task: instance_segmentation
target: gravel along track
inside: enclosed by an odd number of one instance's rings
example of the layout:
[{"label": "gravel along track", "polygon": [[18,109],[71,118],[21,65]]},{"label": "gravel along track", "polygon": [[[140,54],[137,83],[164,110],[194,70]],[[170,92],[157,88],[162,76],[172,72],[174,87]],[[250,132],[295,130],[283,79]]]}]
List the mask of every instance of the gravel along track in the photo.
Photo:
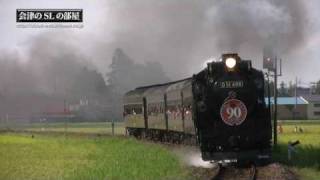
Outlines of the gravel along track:
[{"label": "gravel along track", "polygon": [[185,165],[188,170],[190,175],[190,179],[201,180],[214,180],[218,179],[229,180],[263,180],[267,179],[278,180],[298,180],[299,178],[287,167],[278,163],[274,163],[264,166],[255,167],[257,166],[244,167],[242,168],[231,166],[227,166],[223,167],[215,163],[206,162],[201,159],[201,155],[198,146],[191,146],[172,144],[165,144],[164,146],[177,155]]}]

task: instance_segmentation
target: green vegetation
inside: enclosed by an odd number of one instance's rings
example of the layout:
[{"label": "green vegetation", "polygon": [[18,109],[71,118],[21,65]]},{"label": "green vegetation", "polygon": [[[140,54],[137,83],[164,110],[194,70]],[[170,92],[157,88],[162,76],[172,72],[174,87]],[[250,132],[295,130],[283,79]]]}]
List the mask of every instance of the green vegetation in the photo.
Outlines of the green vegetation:
[{"label": "green vegetation", "polygon": [[22,134],[2,133],[0,137],[0,179],[4,179],[8,180],[13,179],[69,179],[73,180],[86,179],[100,180],[109,179],[168,179],[184,179],[185,174],[182,166],[176,157],[161,146],[149,143],[140,142],[133,139],[121,138],[122,137],[93,138],[74,136],[47,136],[35,134],[33,138],[31,134]]},{"label": "green vegetation", "polygon": [[[87,136],[67,136],[60,135],[56,136],[52,136],[37,135],[33,140],[30,135],[0,134],[0,179],[103,179],[107,177],[110,179],[156,179],[160,177],[166,177],[174,179],[186,176],[182,167],[174,156],[158,145],[148,144],[138,142],[133,139],[127,139],[119,137],[94,138]],[[283,133],[279,134],[279,143],[278,147],[274,149],[273,155],[275,160],[287,165],[299,175],[303,179],[319,179],[320,175],[320,121],[281,121]],[[42,123],[24,124],[5,126],[2,123],[2,130],[7,128],[15,130],[24,130],[40,132],[71,132],[87,134],[111,134],[112,130],[110,122],[100,122],[95,123]],[[297,145],[296,152],[293,156],[290,162],[287,158],[288,154],[287,149],[289,141],[295,141],[299,140],[301,144]],[[115,123],[115,134],[120,135],[124,134],[124,123]],[[296,126],[302,128],[303,132],[293,132]]]},{"label": "green vegetation", "polygon": [[[288,165],[290,167],[301,176],[302,179],[311,179],[318,180],[320,176],[320,121],[290,121],[286,122],[282,122],[283,133],[279,133],[279,143],[278,147],[274,149],[274,158],[275,160]],[[288,158],[288,142],[290,141],[292,142],[298,140],[300,141],[300,144],[296,146],[296,152],[293,156],[291,161],[288,161],[287,156]],[[302,128],[303,132],[295,132],[295,127],[299,128],[297,129]]]}]

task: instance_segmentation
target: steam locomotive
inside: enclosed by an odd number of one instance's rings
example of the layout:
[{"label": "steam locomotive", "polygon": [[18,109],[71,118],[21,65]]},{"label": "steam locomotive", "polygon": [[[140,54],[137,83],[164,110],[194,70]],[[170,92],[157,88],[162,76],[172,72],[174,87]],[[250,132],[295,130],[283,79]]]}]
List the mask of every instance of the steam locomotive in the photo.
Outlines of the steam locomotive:
[{"label": "steam locomotive", "polygon": [[126,93],[124,97],[124,116],[127,133],[132,136],[146,138],[161,141],[182,141],[196,139],[201,151],[202,159],[206,161],[234,161],[238,162],[247,161],[257,162],[262,161],[268,161],[271,157],[271,140],[272,136],[270,110],[266,105],[264,95],[264,77],[262,72],[252,67],[250,60],[243,60],[236,54],[222,54],[221,61],[208,63],[205,69],[189,78],[178,81],[162,84],[140,87]]}]

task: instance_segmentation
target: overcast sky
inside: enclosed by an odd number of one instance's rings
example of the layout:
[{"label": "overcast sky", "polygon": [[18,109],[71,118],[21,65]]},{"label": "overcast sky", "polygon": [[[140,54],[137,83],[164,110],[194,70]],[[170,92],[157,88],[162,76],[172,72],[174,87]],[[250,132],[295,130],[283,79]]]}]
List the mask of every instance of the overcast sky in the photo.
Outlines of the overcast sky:
[{"label": "overcast sky", "polygon": [[[28,53],[33,40],[38,36],[45,36],[55,41],[76,47],[76,53],[84,54],[102,73],[106,72],[111,61],[113,50],[118,47],[122,48],[131,58],[140,63],[148,61],[157,61],[161,63],[171,79],[177,79],[189,76],[201,69],[203,63],[209,58],[217,58],[224,52],[236,52],[246,59],[252,59],[255,67],[262,69],[262,49],[266,39],[273,36],[276,41],[279,51],[278,55],[283,59],[283,76],[280,80],[293,80],[296,75],[304,85],[320,79],[320,10],[320,0],[309,0],[305,2],[301,0],[282,0],[278,2],[267,0],[256,1],[252,0],[243,1],[237,0],[216,1],[166,0],[162,1],[154,0],[59,0],[52,1],[46,0],[12,0],[8,1],[0,0],[0,53],[16,54],[21,61],[28,61],[31,56]],[[84,29],[74,29],[16,28],[15,14],[17,8],[81,8],[84,12]]]}]

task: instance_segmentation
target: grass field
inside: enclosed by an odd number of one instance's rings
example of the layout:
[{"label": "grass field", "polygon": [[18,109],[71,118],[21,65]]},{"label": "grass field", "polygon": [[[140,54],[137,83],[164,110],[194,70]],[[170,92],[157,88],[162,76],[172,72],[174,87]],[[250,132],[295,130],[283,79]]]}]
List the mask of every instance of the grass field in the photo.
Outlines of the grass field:
[{"label": "grass field", "polygon": [[118,137],[88,138],[72,136],[46,136],[36,134],[33,139],[30,134],[18,134],[6,133],[0,135],[0,179],[10,180],[13,179],[40,179],[38,180],[52,179],[56,180],[61,179],[79,180],[83,179],[87,180],[124,179],[185,179],[184,171],[176,156],[175,156],[162,147],[158,145],[136,141],[137,140]]},{"label": "grass field", "polygon": [[[92,139],[80,139],[57,137],[41,137],[33,139],[25,136],[10,134],[0,138],[0,174],[0,179],[5,179],[19,177],[38,177],[43,175],[48,179],[57,179],[55,177],[61,177],[61,179],[76,179],[80,177],[97,179],[109,176],[115,179],[124,179],[128,176],[133,176],[139,179],[152,179],[167,174],[159,171],[153,172],[153,168],[158,168],[157,164],[162,167],[164,172],[167,172],[168,177],[182,177],[182,171],[177,160],[166,151],[157,146],[141,144],[131,139],[127,140],[122,138],[110,138],[94,140]],[[274,160],[287,165],[292,169],[303,179],[320,179],[320,121],[282,121],[283,133],[278,135],[279,143],[273,154]],[[111,123],[102,122],[100,123],[43,123],[27,124],[22,126],[11,125],[9,129],[47,132],[68,132],[102,134],[111,134]],[[148,164],[148,160],[142,160],[146,157],[150,159],[155,158],[150,154],[159,151],[168,155],[170,160],[166,159],[160,163]],[[302,143],[297,146],[296,152],[290,162],[287,158],[287,152],[288,142],[298,140]],[[124,134],[124,123],[115,123],[115,134],[120,135]],[[122,157],[130,159],[130,156],[136,156],[140,150],[147,153],[143,156],[141,154],[133,158],[133,161],[127,161],[126,165],[120,164],[126,160],[121,160]],[[304,131],[300,133],[294,132],[295,126],[301,127]],[[128,172],[119,173],[124,167],[133,168]],[[4,156],[8,162],[2,164]],[[115,157],[112,159],[103,159],[110,156]],[[49,149],[47,156],[41,155],[46,153],[47,149]],[[16,163],[21,164],[21,166],[14,167]],[[145,172],[140,172],[145,168],[149,169]],[[170,167],[173,172],[169,171],[166,167]],[[113,163],[120,163],[119,167]],[[16,153],[14,149],[20,149]],[[2,146],[4,142],[7,146]],[[99,160],[99,156],[104,157]],[[122,153],[127,155],[121,156]],[[67,157],[66,161],[62,160]],[[54,158],[57,155],[58,159]],[[4,167],[11,167],[7,169]]]},{"label": "grass field", "polygon": [[[47,123],[43,122],[41,123],[24,123],[26,124],[18,123],[11,123],[3,124],[5,123],[0,124],[0,129],[21,130],[33,131],[40,132],[72,132],[76,133],[103,134],[112,134],[112,123],[110,122],[76,122],[62,123],[64,122],[58,123]],[[114,122],[114,133],[117,135],[123,135],[125,134],[124,123],[120,122],[116,122],[115,124]]]},{"label": "grass field", "polygon": [[[279,146],[274,149],[274,153],[273,155],[275,160],[288,165],[290,167],[299,175],[300,175],[301,179],[312,179],[316,180],[320,179],[320,122],[310,121],[290,121],[288,122],[282,122],[283,131],[284,132],[278,135],[279,139]],[[291,161],[288,161],[288,142],[290,141],[292,142],[298,140],[301,142],[297,147],[293,157]],[[294,132],[296,126],[303,128],[303,132]]]}]

